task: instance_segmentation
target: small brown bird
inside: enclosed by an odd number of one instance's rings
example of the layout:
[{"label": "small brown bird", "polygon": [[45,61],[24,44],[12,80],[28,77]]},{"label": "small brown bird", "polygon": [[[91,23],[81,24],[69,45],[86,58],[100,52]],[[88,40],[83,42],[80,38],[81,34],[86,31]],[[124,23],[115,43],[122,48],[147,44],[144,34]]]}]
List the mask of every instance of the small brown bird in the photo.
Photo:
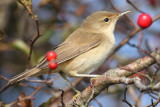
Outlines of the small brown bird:
[{"label": "small brown bird", "polygon": [[[127,11],[122,13],[115,13],[103,11],[99,11],[92,14],[86,18],[81,26],[76,30],[62,43],[54,50],[57,54],[57,58],[56,61],[58,65],[57,69],[53,70],[52,73],[57,73],[60,71],[62,72],[64,76],[73,77],[96,77],[99,75],[91,75],[90,73],[97,69],[104,62],[107,57],[112,51],[114,49],[115,43],[114,30],[116,22],[120,17],[121,16],[131,11]],[[12,84],[14,83],[30,77],[48,73],[48,68],[49,70],[48,63],[48,62],[45,57],[41,62],[34,67],[12,78],[8,83],[8,84]]]}]

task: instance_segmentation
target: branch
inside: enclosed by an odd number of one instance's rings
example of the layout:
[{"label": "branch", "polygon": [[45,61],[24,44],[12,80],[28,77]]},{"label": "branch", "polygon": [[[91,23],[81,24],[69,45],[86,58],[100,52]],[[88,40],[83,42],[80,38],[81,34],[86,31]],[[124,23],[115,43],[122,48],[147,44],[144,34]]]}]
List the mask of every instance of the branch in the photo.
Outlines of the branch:
[{"label": "branch", "polygon": [[[151,54],[152,57],[149,56],[147,56],[143,58],[137,60],[132,63],[121,68],[113,69],[106,71],[104,74],[97,78],[92,80],[92,81],[91,85],[84,90],[77,98],[76,100],[72,99],[67,105],[67,106],[71,107],[76,104],[77,105],[86,105],[86,102],[87,104],[89,99],[89,102],[97,96],[104,90],[110,86],[111,85],[119,83],[128,84],[132,84],[134,83],[141,91],[148,90],[148,89],[155,90],[160,89],[160,83],[151,86],[151,85],[146,86],[141,83],[140,79],[136,77],[137,78],[127,78],[125,77],[134,73],[132,71],[138,72],[142,70],[147,68],[155,63],[155,62],[154,58],[157,59],[155,60],[160,60],[160,50],[156,50],[158,51],[154,52]],[[92,87],[93,85],[94,87],[94,88]],[[92,96],[92,97],[89,96],[93,95]],[[125,70],[126,69],[128,70]],[[93,92],[95,93],[92,93]]]},{"label": "branch", "polygon": [[142,83],[140,79],[138,79],[134,81],[134,83],[139,90],[141,91],[145,91],[150,90],[159,91],[160,89],[160,82],[156,84],[151,84],[147,86]]}]

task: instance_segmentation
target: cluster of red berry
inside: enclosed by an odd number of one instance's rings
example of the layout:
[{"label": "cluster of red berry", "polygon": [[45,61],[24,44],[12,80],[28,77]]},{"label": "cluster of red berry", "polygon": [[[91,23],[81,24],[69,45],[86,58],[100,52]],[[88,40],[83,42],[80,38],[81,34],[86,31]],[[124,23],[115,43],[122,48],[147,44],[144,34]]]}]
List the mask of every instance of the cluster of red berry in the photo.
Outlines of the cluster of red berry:
[{"label": "cluster of red berry", "polygon": [[49,68],[52,69],[56,69],[58,65],[56,61],[54,64],[53,59],[54,61],[57,57],[57,54],[53,51],[49,51],[46,56],[48,61],[49,61]]},{"label": "cluster of red berry", "polygon": [[152,19],[150,15],[145,13],[141,13],[138,18],[137,22],[138,24],[141,28],[145,28],[149,27],[152,23]]}]

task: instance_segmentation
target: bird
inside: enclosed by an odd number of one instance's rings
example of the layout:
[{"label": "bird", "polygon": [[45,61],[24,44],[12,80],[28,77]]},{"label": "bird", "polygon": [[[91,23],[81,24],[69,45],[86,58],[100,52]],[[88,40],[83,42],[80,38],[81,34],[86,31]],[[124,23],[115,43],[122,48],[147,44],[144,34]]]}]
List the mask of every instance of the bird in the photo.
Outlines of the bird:
[{"label": "bird", "polygon": [[[57,68],[51,71],[53,74],[61,72],[61,76],[66,77],[96,77],[100,75],[90,74],[90,73],[96,70],[102,65],[105,60],[111,53],[114,49],[115,45],[115,41],[114,32],[115,26],[118,19],[125,14],[129,13],[131,11],[127,11],[120,13],[116,13],[104,11],[99,11],[93,13],[86,18],[83,22],[81,26],[71,34],[70,34],[66,40],[59,45],[57,47],[54,51],[57,55],[57,59],[54,61],[57,62],[58,66]],[[24,72],[23,72],[9,80],[8,84],[13,84],[33,76],[36,76],[49,73],[46,71],[49,70],[48,62],[45,56],[44,59],[36,65],[30,69],[28,69]]]}]

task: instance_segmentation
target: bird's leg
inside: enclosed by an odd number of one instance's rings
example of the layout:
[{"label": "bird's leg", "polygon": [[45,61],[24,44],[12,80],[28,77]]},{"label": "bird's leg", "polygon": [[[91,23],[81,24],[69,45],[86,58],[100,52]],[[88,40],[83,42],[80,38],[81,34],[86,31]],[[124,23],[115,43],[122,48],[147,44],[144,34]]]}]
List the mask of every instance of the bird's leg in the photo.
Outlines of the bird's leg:
[{"label": "bird's leg", "polygon": [[75,88],[70,82],[63,74],[62,72],[59,72],[60,76],[64,79],[71,88],[78,94],[81,93],[79,91],[75,89]]},{"label": "bird's leg", "polygon": [[91,77],[91,81],[90,79],[91,83],[91,84],[95,82],[92,81],[94,81],[101,75],[97,75],[85,74],[74,74],[75,77]]},{"label": "bird's leg", "polygon": [[75,88],[70,82],[63,74],[62,72],[59,72],[60,75],[67,83],[76,93],[76,94],[73,98],[75,101],[77,97],[78,97],[80,93],[81,92],[75,89]]},{"label": "bird's leg", "polygon": [[100,75],[90,74],[78,74],[75,72],[70,72],[69,74],[73,77],[91,77],[91,84],[92,82],[92,81],[96,80]]},{"label": "bird's leg", "polygon": [[74,74],[73,77],[87,77],[96,78],[100,76],[101,75],[97,75],[87,74]]},{"label": "bird's leg", "polygon": [[[63,74],[63,72],[59,72],[59,73],[64,80],[66,81],[69,86],[71,86],[71,87],[76,93],[76,94],[73,98],[75,101],[78,96],[79,96],[80,92],[77,90],[75,88],[70,82]],[[93,78],[94,79],[100,76],[101,75],[97,75],[85,74],[78,74],[74,72],[70,72],[70,74],[69,72],[70,76],[75,77],[91,77],[91,79],[92,77],[91,82]]]}]

